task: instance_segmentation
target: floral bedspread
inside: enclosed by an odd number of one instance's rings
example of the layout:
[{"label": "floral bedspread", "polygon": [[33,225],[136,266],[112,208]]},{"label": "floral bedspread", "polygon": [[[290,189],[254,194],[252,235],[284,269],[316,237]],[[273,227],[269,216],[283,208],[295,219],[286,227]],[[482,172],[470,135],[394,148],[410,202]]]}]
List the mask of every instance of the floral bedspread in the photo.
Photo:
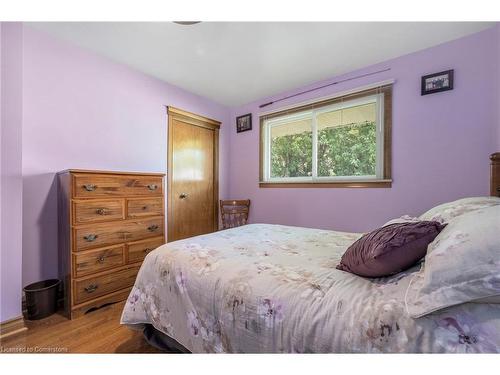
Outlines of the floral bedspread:
[{"label": "floral bedspread", "polygon": [[418,270],[419,266],[390,278],[366,279],[335,269],[344,252],[361,234],[263,224],[254,224],[174,242],[161,246],[146,257],[124,309],[121,323],[139,329],[143,323],[149,323],[193,352],[281,353],[404,352],[500,352],[500,304],[465,304],[453,307],[416,319],[409,317],[405,305],[405,294],[412,274]]}]

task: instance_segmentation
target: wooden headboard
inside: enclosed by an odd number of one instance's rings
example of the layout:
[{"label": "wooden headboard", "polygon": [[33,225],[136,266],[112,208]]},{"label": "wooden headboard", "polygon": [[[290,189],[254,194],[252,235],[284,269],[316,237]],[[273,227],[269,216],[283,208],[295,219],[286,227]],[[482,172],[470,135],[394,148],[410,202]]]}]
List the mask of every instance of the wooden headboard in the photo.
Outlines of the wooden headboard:
[{"label": "wooden headboard", "polygon": [[490,195],[492,196],[496,196],[500,197],[500,152],[496,152],[490,156],[491,163],[490,182]]}]

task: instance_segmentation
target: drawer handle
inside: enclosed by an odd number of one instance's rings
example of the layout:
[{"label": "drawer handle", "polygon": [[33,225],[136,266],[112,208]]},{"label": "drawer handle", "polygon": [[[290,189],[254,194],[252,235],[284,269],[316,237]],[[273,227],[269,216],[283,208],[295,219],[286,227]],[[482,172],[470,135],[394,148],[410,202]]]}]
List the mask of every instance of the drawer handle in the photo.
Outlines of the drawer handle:
[{"label": "drawer handle", "polygon": [[151,184],[147,185],[147,186],[150,191],[153,191],[157,189],[159,187],[155,184]]},{"label": "drawer handle", "polygon": [[97,259],[97,262],[102,264],[103,263],[104,263],[106,257],[103,255],[101,257],[100,255]]},{"label": "drawer handle", "polygon": [[152,251],[154,249],[150,248],[146,248],[142,251],[144,251],[144,253],[148,253]]},{"label": "drawer handle", "polygon": [[97,187],[97,185],[91,184],[86,184],[84,185],[83,186],[83,187],[85,190],[90,192],[91,191],[95,191],[95,190]]},{"label": "drawer handle", "polygon": [[83,237],[87,242],[91,242],[95,241],[98,237],[98,235],[94,234],[90,234],[88,235],[87,235]]},{"label": "drawer handle", "polygon": [[99,215],[107,215],[107,209],[103,208],[98,208],[97,210],[96,208],[96,213]]},{"label": "drawer handle", "polygon": [[92,293],[96,290],[98,289],[98,285],[96,284],[90,284],[90,285],[84,288],[84,290],[88,293]]},{"label": "drawer handle", "polygon": [[179,196],[180,199],[186,199],[188,196],[188,194],[186,193],[181,193]]},{"label": "drawer handle", "polygon": [[158,225],[157,225],[152,225],[147,228],[150,232],[152,232],[156,231],[159,227]]}]

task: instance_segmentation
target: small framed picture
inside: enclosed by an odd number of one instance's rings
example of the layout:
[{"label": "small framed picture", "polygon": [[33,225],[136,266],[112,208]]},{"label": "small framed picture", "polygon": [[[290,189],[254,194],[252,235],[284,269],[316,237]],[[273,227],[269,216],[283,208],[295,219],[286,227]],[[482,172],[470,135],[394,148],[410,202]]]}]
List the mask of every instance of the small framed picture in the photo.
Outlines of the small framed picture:
[{"label": "small framed picture", "polygon": [[453,90],[453,84],[454,70],[449,70],[441,72],[432,74],[421,77],[421,95],[425,95],[444,91]]},{"label": "small framed picture", "polygon": [[253,114],[250,113],[243,115],[236,118],[236,123],[237,133],[247,131],[252,129],[252,115]]}]

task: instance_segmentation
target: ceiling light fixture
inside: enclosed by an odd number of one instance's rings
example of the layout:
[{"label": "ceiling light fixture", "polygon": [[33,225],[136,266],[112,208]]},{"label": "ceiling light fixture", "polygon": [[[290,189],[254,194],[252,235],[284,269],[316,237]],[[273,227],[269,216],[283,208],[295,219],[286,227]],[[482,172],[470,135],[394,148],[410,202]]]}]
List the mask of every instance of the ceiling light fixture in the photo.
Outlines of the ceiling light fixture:
[{"label": "ceiling light fixture", "polygon": [[174,21],[172,22],[180,25],[188,26],[200,23],[202,21]]}]

